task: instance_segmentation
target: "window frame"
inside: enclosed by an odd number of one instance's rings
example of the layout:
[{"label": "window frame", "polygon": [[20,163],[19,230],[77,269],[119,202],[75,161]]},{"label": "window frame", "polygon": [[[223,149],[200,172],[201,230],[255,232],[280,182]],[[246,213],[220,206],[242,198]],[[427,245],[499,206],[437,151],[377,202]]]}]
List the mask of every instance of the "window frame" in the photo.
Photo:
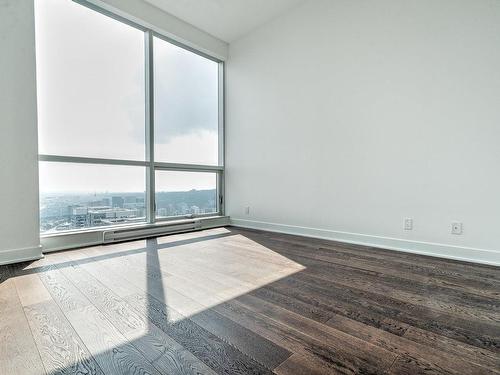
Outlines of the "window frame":
[{"label": "window frame", "polygon": [[[134,160],[68,156],[49,154],[39,154],[38,160],[45,162],[60,162],[82,164],[137,166],[146,167],[146,221],[138,224],[128,224],[132,226],[159,223],[193,218],[193,215],[188,215],[169,217],[156,217],[155,191],[155,171],[176,171],[209,172],[216,174],[217,184],[216,188],[217,202],[216,213],[194,215],[196,218],[220,216],[225,216],[225,201],[224,197],[225,175],[225,68],[224,61],[180,42],[157,31],[137,23],[127,18],[85,0],[72,0],[75,2],[92,10],[142,31],[144,35],[145,89],[145,161]],[[154,83],[153,37],[158,38],[217,63],[218,67],[218,165],[187,164],[162,162],[155,161],[154,122]],[[45,235],[41,232],[39,237],[80,233],[117,227],[112,226],[89,228],[84,228],[77,230],[61,231],[61,233]]]}]

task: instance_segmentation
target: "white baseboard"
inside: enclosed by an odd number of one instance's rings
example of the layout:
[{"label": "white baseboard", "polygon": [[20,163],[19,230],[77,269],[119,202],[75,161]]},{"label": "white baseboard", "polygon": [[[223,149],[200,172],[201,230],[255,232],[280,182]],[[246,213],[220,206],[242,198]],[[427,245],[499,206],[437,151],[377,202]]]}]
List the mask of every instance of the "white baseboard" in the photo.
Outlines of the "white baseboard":
[{"label": "white baseboard", "polygon": [[394,238],[361,234],[314,228],[258,221],[234,218],[231,218],[231,224],[238,227],[264,230],[274,232],[324,239],[385,249],[431,256],[490,265],[500,266],[500,251],[462,247],[458,246],[409,240]]},{"label": "white baseboard", "polygon": [[40,244],[39,246],[23,248],[14,249],[6,250],[0,250],[0,265],[10,264],[15,263],[27,261],[36,260],[43,258],[42,250],[42,246]]}]

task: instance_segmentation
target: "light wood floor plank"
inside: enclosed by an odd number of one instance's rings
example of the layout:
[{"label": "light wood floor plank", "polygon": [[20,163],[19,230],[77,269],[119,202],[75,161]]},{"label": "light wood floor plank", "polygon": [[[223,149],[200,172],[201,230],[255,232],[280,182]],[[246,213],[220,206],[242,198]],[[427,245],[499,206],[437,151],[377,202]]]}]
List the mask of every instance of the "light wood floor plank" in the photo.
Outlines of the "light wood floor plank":
[{"label": "light wood floor plank", "polygon": [[75,265],[71,270],[62,270],[68,279],[88,298],[92,300],[94,304],[113,324],[128,341],[149,360],[158,371],[163,374],[216,374],[212,370],[174,340],[149,321],[146,316],[141,316],[123,300],[79,266]]},{"label": "light wood floor plank", "polygon": [[25,307],[25,311],[30,323],[31,329],[42,358],[45,367],[50,374],[72,374],[76,375],[80,374],[99,375],[104,374],[86,347],[55,302],[50,301],[36,304]]},{"label": "light wood floor plank", "polygon": [[107,375],[122,374],[141,375],[146,374],[157,375],[161,374],[154,367],[106,318],[95,306],[89,306],[82,309],[73,310],[65,313],[67,317],[99,365]]},{"label": "light wood floor plank", "polygon": [[[26,317],[16,291],[13,279],[7,279],[0,283],[0,374],[33,375],[45,374],[45,369],[43,365]],[[7,272],[7,267],[4,267],[3,272]]]}]

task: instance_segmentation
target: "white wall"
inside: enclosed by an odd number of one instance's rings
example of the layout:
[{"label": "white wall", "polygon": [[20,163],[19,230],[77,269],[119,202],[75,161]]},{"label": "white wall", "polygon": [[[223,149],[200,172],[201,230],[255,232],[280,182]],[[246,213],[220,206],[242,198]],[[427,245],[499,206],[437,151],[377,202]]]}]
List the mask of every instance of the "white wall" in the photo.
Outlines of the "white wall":
[{"label": "white wall", "polygon": [[0,203],[0,264],[15,260],[40,258],[41,253],[39,245],[38,188],[37,139],[35,73],[35,43],[33,7],[33,0],[0,0]]},{"label": "white wall", "polygon": [[[388,0],[366,1],[340,0],[312,0],[231,45],[227,67],[227,210],[235,224],[378,245],[403,250],[500,264],[500,109],[500,2],[496,0]],[[460,236],[450,234],[451,220],[463,221],[464,231]],[[414,231],[403,231],[404,217],[414,218]],[[246,206],[251,207],[249,216],[243,211]]]}]

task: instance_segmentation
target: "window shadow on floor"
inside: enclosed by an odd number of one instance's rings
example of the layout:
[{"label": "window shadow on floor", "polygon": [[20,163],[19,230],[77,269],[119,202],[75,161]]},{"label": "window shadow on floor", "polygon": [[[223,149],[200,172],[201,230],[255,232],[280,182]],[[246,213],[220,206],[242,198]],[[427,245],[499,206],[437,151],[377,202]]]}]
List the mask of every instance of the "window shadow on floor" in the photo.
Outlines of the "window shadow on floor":
[{"label": "window shadow on floor", "polygon": [[[146,253],[146,270],[151,273],[146,278],[146,293],[137,293],[121,298],[109,291],[107,298],[120,301],[126,311],[123,316],[130,319],[131,326],[135,324],[131,332],[141,332],[135,340],[129,340],[122,345],[116,345],[104,351],[88,353],[79,358],[72,352],[71,337],[62,338],[68,341],[67,351],[52,355],[53,364],[43,363],[49,368],[74,356],[73,362],[49,371],[50,374],[77,374],[81,373],[98,374],[162,374],[166,373],[203,374],[217,373],[266,374],[287,358],[291,353],[216,311],[216,306],[209,308],[195,306],[197,302],[179,292],[176,298],[177,307],[183,301],[178,298],[185,298],[186,305],[193,304],[193,315],[187,306],[187,317],[169,305],[169,293],[164,285],[169,276],[161,277],[162,271],[159,253],[187,245],[230,237],[235,235],[229,231],[225,233],[209,235],[158,244],[158,238],[147,239],[145,247],[87,257],[77,260],[63,261],[41,266],[32,266],[30,262],[8,266],[8,271],[0,274],[1,280],[13,277],[54,271],[80,269],[85,273],[84,265]],[[107,306],[96,297],[92,302],[96,306],[102,316],[111,322],[116,315],[105,310],[116,308],[111,303]],[[75,286],[87,298],[91,297],[91,293],[76,283]],[[247,347],[246,354],[234,346],[235,341]],[[236,315],[235,306],[227,305],[228,311]],[[87,274],[96,283],[101,283],[91,275]],[[138,324],[136,317],[143,320]],[[128,275],[121,275],[125,280]]]}]

